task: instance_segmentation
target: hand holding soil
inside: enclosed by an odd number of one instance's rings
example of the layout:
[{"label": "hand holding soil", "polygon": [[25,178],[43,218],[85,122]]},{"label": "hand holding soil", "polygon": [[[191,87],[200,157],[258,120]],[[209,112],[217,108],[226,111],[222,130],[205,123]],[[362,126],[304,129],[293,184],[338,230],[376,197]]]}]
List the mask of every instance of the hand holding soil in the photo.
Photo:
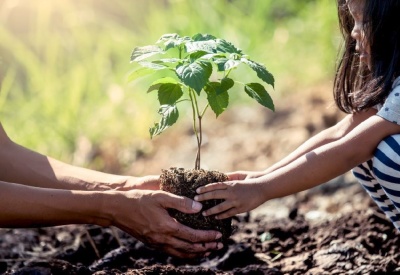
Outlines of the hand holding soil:
[{"label": "hand holding soil", "polygon": [[203,257],[208,251],[222,248],[222,245],[216,241],[221,238],[221,233],[214,231],[196,230],[183,225],[178,222],[168,214],[167,209],[175,209],[181,212],[192,214],[199,212],[202,206],[201,204],[190,199],[162,191],[155,191],[136,190],[126,192],[110,193],[111,198],[105,200],[106,208],[111,209],[113,220],[112,224],[154,248],[158,248],[172,255],[183,258]]},{"label": "hand holding soil", "polygon": [[198,194],[194,199],[201,202],[216,199],[224,201],[219,204],[207,210],[203,211],[203,215],[206,216],[216,215],[215,219],[225,219],[241,213],[247,212],[259,206],[265,202],[264,195],[264,191],[262,188],[261,183],[253,179],[254,180],[249,180],[222,182],[214,183],[201,187],[196,190]]}]

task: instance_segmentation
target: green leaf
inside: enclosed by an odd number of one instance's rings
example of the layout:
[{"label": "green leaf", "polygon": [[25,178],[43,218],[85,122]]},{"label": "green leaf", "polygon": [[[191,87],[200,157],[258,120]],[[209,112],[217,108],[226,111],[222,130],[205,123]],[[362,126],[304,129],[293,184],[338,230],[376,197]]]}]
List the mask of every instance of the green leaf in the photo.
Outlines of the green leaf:
[{"label": "green leaf", "polygon": [[224,58],[218,58],[214,60],[214,62],[217,66],[217,70],[220,71],[225,71],[225,64],[228,60],[229,59],[222,57]]},{"label": "green leaf", "polygon": [[222,58],[226,58],[225,54],[221,53],[223,54],[219,53],[209,53],[205,55],[200,58],[205,59],[209,60],[208,59]]},{"label": "green leaf", "polygon": [[216,47],[217,52],[230,53],[234,53],[242,55],[243,54],[242,50],[236,47],[230,42],[227,41],[223,39],[216,39],[216,43],[217,49]]},{"label": "green leaf", "polygon": [[135,62],[143,60],[151,56],[158,54],[165,53],[160,47],[153,45],[148,45],[150,46],[136,47],[132,52],[130,61],[133,62]]},{"label": "green leaf", "polygon": [[216,53],[216,50],[217,46],[216,41],[212,40],[209,40],[205,41],[199,41],[187,42],[185,45],[186,51],[189,53],[197,52],[200,51],[208,53]]},{"label": "green leaf", "polygon": [[158,98],[161,106],[162,105],[171,105],[176,103],[178,99],[182,97],[183,93],[181,86],[178,84],[168,83],[164,83],[166,84],[161,84],[158,91]]},{"label": "green leaf", "polygon": [[215,36],[208,34],[203,34],[199,33],[192,36],[192,40],[195,41],[200,41],[215,40],[216,38]]},{"label": "green leaf", "polygon": [[168,128],[174,124],[175,124],[179,116],[179,113],[176,105],[162,105],[159,110],[158,113],[162,116],[161,120],[152,127],[149,130],[151,138],[160,134]]},{"label": "green leaf", "polygon": [[181,38],[178,34],[174,33],[175,34],[165,34],[162,36],[160,38],[156,43],[158,44],[163,42],[163,43],[165,46],[165,51],[169,50],[169,49],[178,47],[187,42],[191,40],[190,39],[188,36],[182,37]]},{"label": "green leaf", "polygon": [[249,83],[245,85],[245,91],[250,97],[254,99],[262,105],[274,111],[274,105],[272,99],[268,93],[265,89],[264,86],[258,83]]},{"label": "green leaf", "polygon": [[159,64],[158,62],[156,63],[157,62],[139,61],[141,62],[137,62],[143,67],[144,67],[154,70],[160,70],[168,68],[167,66]]},{"label": "green leaf", "polygon": [[178,34],[174,33],[170,34],[163,34],[159,39],[157,42],[158,43],[168,41],[172,39],[176,39],[175,40],[180,38],[180,36]]},{"label": "green leaf", "polygon": [[217,117],[223,112],[225,111],[228,106],[229,102],[229,95],[226,89],[224,89],[225,87],[218,82],[210,82],[205,88],[205,90],[207,94],[207,99],[210,106],[212,110],[213,110]]},{"label": "green leaf", "polygon": [[241,62],[240,61],[224,58],[219,58],[214,61],[216,64],[219,72],[220,71],[227,71],[231,69],[235,68],[240,65]]},{"label": "green leaf", "polygon": [[177,58],[167,58],[163,59],[159,59],[158,62],[163,63],[177,63],[181,61],[181,59]]},{"label": "green leaf", "polygon": [[227,91],[227,90],[231,89],[234,85],[234,81],[232,79],[228,78],[223,78],[221,81],[221,85],[223,89]]},{"label": "green leaf", "polygon": [[199,94],[208,81],[209,77],[211,76],[212,70],[212,66],[209,61],[201,60],[197,60],[196,62],[188,64],[178,65],[176,69],[176,73],[181,81],[188,86],[193,89]]},{"label": "green leaf", "polygon": [[139,78],[153,73],[155,71],[149,68],[143,67],[129,73],[127,77],[127,82],[131,82]]},{"label": "green leaf", "polygon": [[192,52],[189,56],[189,59],[191,63],[195,62],[198,59],[203,57],[208,54],[207,52],[203,51],[198,51],[193,53]]},{"label": "green leaf", "polygon": [[274,78],[272,74],[266,69],[264,65],[258,63],[245,58],[242,58],[241,60],[242,62],[247,64],[252,69],[256,72],[258,77],[265,82],[273,87],[274,87]]},{"label": "green leaf", "polygon": [[153,82],[148,89],[147,92],[148,93],[154,90],[158,90],[161,85],[164,84],[169,83],[173,84],[177,84],[178,82],[177,80],[171,77],[163,77],[165,78],[161,78]]}]

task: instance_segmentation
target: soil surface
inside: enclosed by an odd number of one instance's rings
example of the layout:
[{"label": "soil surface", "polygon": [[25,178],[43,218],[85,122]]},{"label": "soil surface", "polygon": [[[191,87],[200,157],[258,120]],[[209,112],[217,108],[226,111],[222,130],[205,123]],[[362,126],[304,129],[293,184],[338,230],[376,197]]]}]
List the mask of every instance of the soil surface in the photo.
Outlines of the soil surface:
[{"label": "soil surface", "polygon": [[[383,214],[375,207],[374,203],[348,173],[340,177],[313,189],[267,202],[250,213],[239,215],[233,219],[235,230],[224,248],[206,258],[188,261],[174,258],[150,248],[116,228],[105,228],[89,225],[78,226],[74,225],[34,229],[0,229],[0,273],[11,274],[383,274],[400,273],[400,235]],[[260,170],[277,161],[315,133],[336,123],[341,116],[330,101],[331,95],[328,88],[322,86],[298,95],[288,96],[278,102],[274,113],[253,106],[247,107],[237,106],[221,116],[216,124],[212,117],[203,121],[211,121],[206,127],[202,167],[225,172],[237,170]],[[193,168],[196,144],[190,131],[190,123],[180,122],[184,125],[181,132],[171,131],[152,141],[143,141],[141,145],[129,150],[133,162],[132,167],[119,171],[137,175],[154,174],[171,166]],[[109,158],[110,171],[117,167],[118,159]]]}]

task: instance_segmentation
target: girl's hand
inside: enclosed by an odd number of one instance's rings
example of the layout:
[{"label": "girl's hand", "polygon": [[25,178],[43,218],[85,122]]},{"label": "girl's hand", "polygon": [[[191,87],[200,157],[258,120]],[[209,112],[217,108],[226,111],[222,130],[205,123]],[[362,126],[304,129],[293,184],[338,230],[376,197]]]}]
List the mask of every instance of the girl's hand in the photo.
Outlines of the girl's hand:
[{"label": "girl's hand", "polygon": [[238,180],[242,180],[256,178],[263,176],[264,174],[263,172],[259,172],[241,171],[237,171],[233,172],[225,173],[227,174],[230,181]]},{"label": "girl's hand", "polygon": [[201,187],[196,190],[199,195],[195,196],[195,201],[203,201],[213,199],[222,199],[225,201],[203,212],[204,216],[216,215],[215,219],[224,219],[235,215],[241,213],[247,212],[257,207],[265,202],[261,183],[254,180],[245,180],[239,181],[235,181],[214,183]]}]

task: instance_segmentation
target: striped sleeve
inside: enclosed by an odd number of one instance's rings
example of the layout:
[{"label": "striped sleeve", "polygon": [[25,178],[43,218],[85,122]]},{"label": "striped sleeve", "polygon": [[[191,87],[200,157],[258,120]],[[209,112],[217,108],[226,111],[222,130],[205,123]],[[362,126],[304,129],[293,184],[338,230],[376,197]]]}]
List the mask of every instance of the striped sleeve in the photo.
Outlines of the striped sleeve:
[{"label": "striped sleeve", "polygon": [[377,115],[385,119],[386,120],[397,124],[400,125],[400,86],[396,86],[389,95],[382,107],[378,112]]}]

